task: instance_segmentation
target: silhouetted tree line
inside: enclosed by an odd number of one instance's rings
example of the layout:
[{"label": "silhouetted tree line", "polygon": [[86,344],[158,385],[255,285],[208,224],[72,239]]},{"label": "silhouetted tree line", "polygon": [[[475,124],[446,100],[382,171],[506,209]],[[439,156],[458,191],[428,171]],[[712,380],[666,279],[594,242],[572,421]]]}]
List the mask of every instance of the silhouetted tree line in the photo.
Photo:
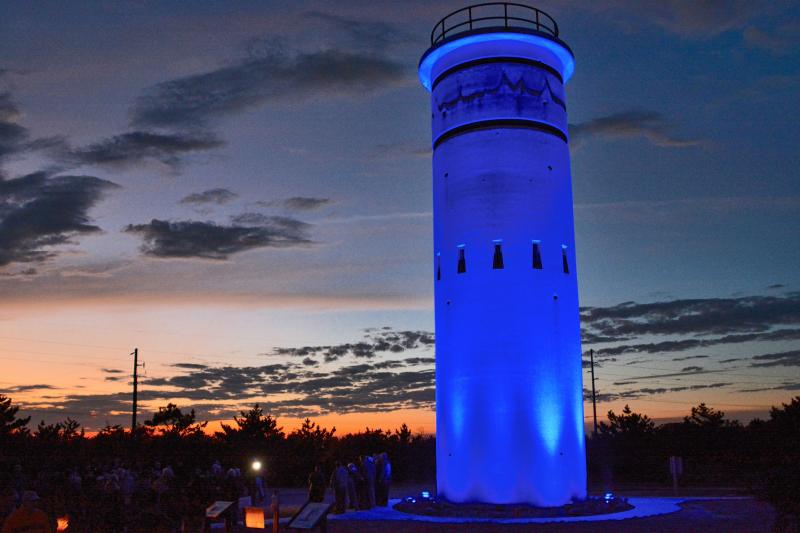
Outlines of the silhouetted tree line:
[{"label": "silhouetted tree line", "polygon": [[294,431],[284,432],[273,416],[264,413],[259,404],[235,417],[232,424],[222,424],[221,430],[212,434],[206,431],[206,422],[198,421],[194,409],[186,414],[174,404],[161,407],[131,435],[130,429],[117,425],[107,426],[91,437],[86,436],[83,428],[73,419],[47,424],[43,422],[30,429],[30,417],[18,417],[18,406],[13,405],[10,398],[0,395],[0,472],[8,472],[13,465],[21,464],[26,472],[59,471],[89,462],[103,464],[121,461],[130,465],[158,462],[189,471],[210,466],[214,461],[246,471],[255,457],[262,461],[265,480],[269,486],[303,486],[314,466],[320,463],[328,472],[336,460],[346,464],[361,455],[386,452],[392,460],[394,481],[429,481],[435,476],[435,440],[432,436],[413,434],[405,424],[393,431],[366,428],[363,432],[338,436],[335,428],[329,430],[307,419]]},{"label": "silhouetted tree line", "polygon": [[[193,410],[185,414],[173,403],[161,408],[132,434],[122,426],[109,426],[88,438],[77,421],[70,419],[29,429],[30,417],[21,418],[10,399],[0,395],[0,472],[10,472],[16,464],[31,477],[60,476],[68,469],[90,464],[124,463],[133,470],[144,470],[157,461],[189,476],[209,467],[214,461],[246,471],[255,457],[263,463],[267,486],[303,486],[315,464],[321,464],[328,474],[335,461],[349,462],[361,455],[387,451],[392,462],[394,482],[431,481],[435,478],[435,437],[412,434],[405,425],[395,431],[371,430],[341,436],[306,419],[300,428],[287,433],[257,405],[236,417],[213,435],[206,431],[206,423],[198,421]],[[590,482],[612,488],[619,482],[670,484],[669,456],[681,456],[683,463],[682,485],[741,486],[771,502],[785,516],[800,516],[800,395],[780,407],[773,407],[767,420],[754,419],[746,425],[727,419],[723,412],[701,403],[681,422],[657,425],[647,416],[625,407],[621,413],[608,412],[607,421],[600,423],[598,434],[586,439]]]},{"label": "silhouetted tree line", "polygon": [[702,403],[692,409],[682,422],[657,425],[648,416],[634,412],[627,404],[621,413],[608,412],[608,421],[599,424],[598,433],[587,440],[589,477],[611,490],[618,483],[647,483],[668,484],[672,481],[668,458],[675,456],[682,458],[683,472],[679,479],[682,486],[732,486],[744,488],[772,503],[782,517],[797,520],[800,515],[800,395],[780,407],[772,407],[768,420],[755,419],[744,425],[737,421],[726,419],[724,413]]}]

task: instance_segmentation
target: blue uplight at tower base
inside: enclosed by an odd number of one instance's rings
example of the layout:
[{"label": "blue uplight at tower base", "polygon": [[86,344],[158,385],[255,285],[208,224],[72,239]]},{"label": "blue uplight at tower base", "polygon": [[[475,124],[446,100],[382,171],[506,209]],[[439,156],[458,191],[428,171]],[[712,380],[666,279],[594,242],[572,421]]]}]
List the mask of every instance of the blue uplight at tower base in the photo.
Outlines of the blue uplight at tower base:
[{"label": "blue uplight at tower base", "polygon": [[565,87],[575,65],[570,48],[558,38],[557,23],[545,13],[516,4],[482,4],[447,16],[434,28],[431,47],[420,61],[420,81],[431,91],[433,160],[435,321],[436,325],[437,495],[453,502],[524,503],[555,507],[586,496],[581,353]]}]

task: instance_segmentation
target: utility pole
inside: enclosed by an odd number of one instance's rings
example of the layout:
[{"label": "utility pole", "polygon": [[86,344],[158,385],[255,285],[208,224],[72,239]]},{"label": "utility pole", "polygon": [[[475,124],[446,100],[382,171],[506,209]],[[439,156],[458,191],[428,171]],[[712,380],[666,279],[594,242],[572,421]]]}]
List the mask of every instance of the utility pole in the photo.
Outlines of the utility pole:
[{"label": "utility pole", "polygon": [[590,349],[591,378],[592,384],[592,398],[593,410],[594,432],[594,436],[596,437],[598,429],[597,416],[596,405],[595,382],[594,368],[593,353],[593,349]]},{"label": "utility pole", "polygon": [[138,348],[135,348],[133,352],[129,355],[134,355],[133,382],[132,413],[131,434],[133,437],[137,424],[137,410],[138,388],[138,367],[143,365],[138,364]]}]

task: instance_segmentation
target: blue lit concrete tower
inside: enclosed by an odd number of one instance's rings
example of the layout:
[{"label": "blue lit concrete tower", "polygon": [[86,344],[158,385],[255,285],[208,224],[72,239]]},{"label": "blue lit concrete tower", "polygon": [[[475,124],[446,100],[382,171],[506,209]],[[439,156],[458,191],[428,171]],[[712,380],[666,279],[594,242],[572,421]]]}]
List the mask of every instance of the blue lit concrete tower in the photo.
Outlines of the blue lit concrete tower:
[{"label": "blue lit concrete tower", "polygon": [[492,3],[468,7],[443,18],[432,31],[431,46],[420,60],[419,75],[423,85],[431,91],[433,155],[435,326],[436,330],[437,479],[439,496],[454,502],[523,503],[554,507],[586,496],[581,354],[568,131],[564,86],[574,70],[574,58],[568,46],[558,38],[557,23],[544,12],[519,4]]}]

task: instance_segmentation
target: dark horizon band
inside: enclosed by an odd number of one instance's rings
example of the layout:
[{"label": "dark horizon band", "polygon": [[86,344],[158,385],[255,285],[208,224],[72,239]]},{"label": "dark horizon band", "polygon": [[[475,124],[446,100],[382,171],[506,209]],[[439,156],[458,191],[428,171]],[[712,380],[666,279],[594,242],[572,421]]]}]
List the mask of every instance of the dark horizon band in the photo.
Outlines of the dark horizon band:
[{"label": "dark horizon band", "polygon": [[555,136],[569,144],[568,136],[558,128],[550,124],[544,122],[528,119],[490,119],[488,120],[477,121],[458,126],[446,131],[440,135],[434,140],[433,145],[434,150],[444,142],[450,139],[463,134],[475,131],[490,129],[508,129],[512,128],[521,129],[530,129],[550,134]]}]

